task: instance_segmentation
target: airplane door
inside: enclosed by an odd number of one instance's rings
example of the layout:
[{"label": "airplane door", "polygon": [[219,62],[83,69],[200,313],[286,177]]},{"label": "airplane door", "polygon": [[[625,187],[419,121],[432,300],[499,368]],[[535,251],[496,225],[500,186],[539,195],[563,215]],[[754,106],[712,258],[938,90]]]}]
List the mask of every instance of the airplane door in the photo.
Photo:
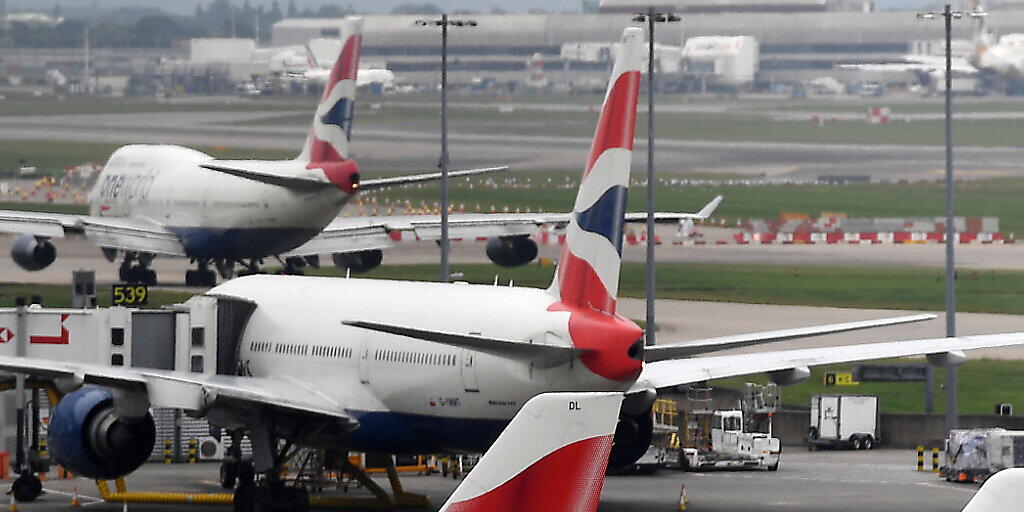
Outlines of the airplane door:
[{"label": "airplane door", "polygon": [[475,357],[477,354],[473,351],[464,348],[462,351],[461,375],[465,391],[470,392],[479,392],[479,388],[478,377],[476,371]]},{"label": "airplane door", "polygon": [[364,384],[369,384],[369,375],[370,371],[369,367],[373,343],[369,335],[364,335],[359,350],[358,370],[360,381]]}]

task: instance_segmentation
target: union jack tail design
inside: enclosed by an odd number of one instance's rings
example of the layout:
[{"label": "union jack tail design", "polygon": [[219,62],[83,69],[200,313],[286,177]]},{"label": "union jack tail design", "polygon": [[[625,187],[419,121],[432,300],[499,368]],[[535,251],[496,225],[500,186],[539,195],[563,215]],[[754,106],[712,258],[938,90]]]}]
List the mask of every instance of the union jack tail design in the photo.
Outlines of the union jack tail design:
[{"label": "union jack tail design", "polygon": [[340,33],[342,40],[341,51],[326,83],[322,98],[317,108],[310,132],[303,150],[299,158],[304,161],[315,163],[339,162],[348,159],[356,88],[356,83],[361,47],[362,18],[347,17],[343,20]]},{"label": "union jack tail design", "polygon": [[615,314],[621,257],[623,228],[632,153],[641,66],[643,62],[644,35],[641,28],[627,28],[616,48],[617,55],[589,156],[583,175],[555,278],[549,291],[567,305],[584,307],[611,314]]},{"label": "union jack tail design", "polygon": [[550,393],[537,396],[528,401],[444,505],[439,512],[466,512],[561,511],[588,512],[597,510],[622,398],[620,393]]}]

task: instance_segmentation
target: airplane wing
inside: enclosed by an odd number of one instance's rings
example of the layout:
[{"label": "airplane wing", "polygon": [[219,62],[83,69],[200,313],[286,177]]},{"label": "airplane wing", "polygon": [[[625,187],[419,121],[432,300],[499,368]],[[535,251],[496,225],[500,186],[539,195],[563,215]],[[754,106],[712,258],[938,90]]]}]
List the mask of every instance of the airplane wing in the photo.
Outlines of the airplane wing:
[{"label": "airplane wing", "polygon": [[929,320],[937,317],[933,314],[918,314],[899,317],[840,323],[770,331],[765,331],[694,340],[671,344],[650,346],[645,349],[645,362],[653,362],[705,354],[728,349],[829,334]]},{"label": "airplane wing", "polygon": [[22,211],[0,210],[0,233],[26,234],[42,238],[61,238],[70,233],[84,233],[90,241],[101,247],[113,248],[131,251],[171,256],[185,256],[185,251],[180,237],[155,222],[140,218],[63,214]]},{"label": "airplane wing", "polygon": [[[335,219],[316,236],[305,244],[279,256],[286,257],[332,253],[353,252],[387,248],[393,245],[392,232],[410,232],[422,240],[438,240],[441,235],[440,215],[397,215],[394,216],[343,218]],[[569,223],[571,213],[486,213],[458,214],[449,215],[449,238],[503,237],[534,234],[538,226],[545,225],[562,228]],[[683,219],[705,220],[713,213],[722,200],[722,196],[717,196],[695,213],[655,212],[655,222],[673,222]],[[647,217],[645,212],[625,213],[626,222],[644,222]]]},{"label": "airplane wing", "polygon": [[[441,180],[441,172],[435,172],[413,175],[408,175],[382,178],[368,179],[361,179],[359,188],[362,190],[371,190],[377,188],[382,188],[422,182]],[[509,171],[509,166],[498,166],[494,167],[449,171],[449,178],[456,178],[498,172]]]},{"label": "airplane wing", "polygon": [[502,357],[532,361],[543,367],[558,366],[574,359],[592,350],[567,346],[502,339],[473,335],[423,329],[412,327],[357,320],[345,320],[343,324],[375,331],[389,333],[442,344],[479,351]]},{"label": "airplane wing", "polygon": [[806,368],[811,366],[877,359],[884,359],[918,355],[939,354],[973,349],[997,347],[1024,344],[1024,332],[1012,333],[913,340],[779,351],[746,354],[667,360],[646,364],[637,382],[630,391],[635,392],[669,387],[715,379],[769,372],[774,372]]},{"label": "airplane wing", "polygon": [[354,428],[359,423],[339,405],[333,402],[310,386],[284,379],[217,375],[205,375],[186,372],[131,368],[123,368],[20,357],[2,356],[0,360],[0,372],[26,375],[48,379],[68,379],[78,384],[93,384],[132,391],[145,390],[151,406],[177,408],[200,413],[219,407],[237,407],[278,409],[293,414],[305,414],[330,417]]},{"label": "airplane wing", "polygon": [[81,215],[51,213],[13,210],[0,210],[0,232],[18,234],[29,234],[34,236],[59,238],[65,236],[65,232],[82,232]]}]

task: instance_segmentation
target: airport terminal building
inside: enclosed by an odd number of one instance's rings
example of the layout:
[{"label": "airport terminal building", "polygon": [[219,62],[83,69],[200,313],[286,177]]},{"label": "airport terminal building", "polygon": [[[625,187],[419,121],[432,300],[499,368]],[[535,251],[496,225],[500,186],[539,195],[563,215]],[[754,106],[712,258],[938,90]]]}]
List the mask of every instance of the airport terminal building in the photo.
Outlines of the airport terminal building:
[{"label": "airport terminal building", "polygon": [[[857,71],[836,69],[837,64],[899,62],[903,56],[925,45],[916,42],[942,39],[942,23],[919,20],[912,11],[873,11],[870,3],[842,0],[769,0],[760,2],[748,0],[675,1],[670,8],[681,16],[681,22],[658,25],[657,42],[680,47],[686,39],[699,36],[752,36],[760,45],[760,79],[768,81],[805,81],[829,75],[841,81],[858,81]],[[607,68],[584,62],[565,62],[559,57],[562,45],[573,43],[615,42],[624,26],[634,22],[627,6],[589,14],[548,14],[472,15],[479,25],[472,28],[453,28],[450,32],[450,71],[453,81],[466,82],[475,78],[493,78],[499,82],[523,78],[528,72],[528,60],[539,52],[545,72],[552,81],[579,79],[581,73],[601,79]],[[418,16],[365,15],[364,56],[369,61],[385,63],[401,80],[412,83],[431,83],[437,80],[439,47],[438,31],[415,25]],[[273,45],[305,44],[311,38],[336,36],[340,20],[291,18],[280,21],[273,28]],[[998,5],[999,13],[989,18],[989,26],[997,36],[1012,32],[1024,32],[1024,2],[1006,0]],[[971,19],[962,19],[955,22],[953,38],[970,39],[976,23]],[[572,71],[574,77],[560,75]]]}]

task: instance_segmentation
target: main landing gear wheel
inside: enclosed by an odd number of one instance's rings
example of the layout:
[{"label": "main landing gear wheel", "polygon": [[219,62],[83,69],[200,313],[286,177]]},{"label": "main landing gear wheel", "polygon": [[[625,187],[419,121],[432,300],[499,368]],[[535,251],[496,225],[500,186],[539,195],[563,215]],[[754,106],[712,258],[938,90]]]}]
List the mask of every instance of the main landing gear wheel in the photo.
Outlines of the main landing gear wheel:
[{"label": "main landing gear wheel", "polygon": [[40,479],[34,474],[27,472],[23,472],[12,484],[10,492],[17,502],[32,502],[42,494],[42,487]]},{"label": "main landing gear wheel", "polygon": [[135,283],[147,285],[155,285],[157,281],[156,272],[149,268],[136,265],[126,266],[122,265],[119,270],[119,277],[122,282],[131,283]]},{"label": "main landing gear wheel", "polygon": [[223,461],[220,467],[220,483],[223,489],[233,489],[235,486],[238,479],[238,463],[233,461]]},{"label": "main landing gear wheel", "polygon": [[203,287],[211,287],[216,286],[216,275],[212,270],[206,269],[198,269],[186,271],[185,280],[186,286]]}]

